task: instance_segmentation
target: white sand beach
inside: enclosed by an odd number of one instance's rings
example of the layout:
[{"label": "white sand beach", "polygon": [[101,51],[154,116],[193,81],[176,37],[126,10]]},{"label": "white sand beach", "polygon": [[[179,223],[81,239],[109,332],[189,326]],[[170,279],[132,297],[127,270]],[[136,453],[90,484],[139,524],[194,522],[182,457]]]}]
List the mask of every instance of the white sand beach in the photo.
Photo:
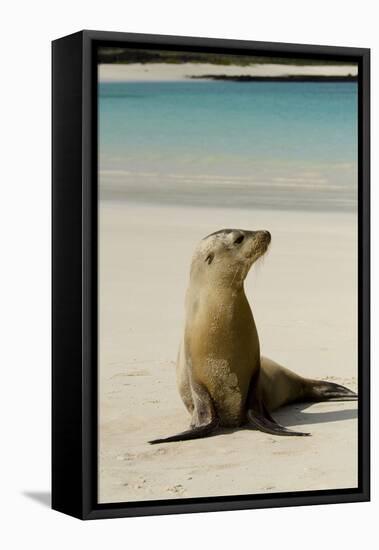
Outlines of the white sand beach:
[{"label": "white sand beach", "polygon": [[100,64],[98,76],[100,82],[149,81],[176,81],[185,80],[195,76],[211,75],[244,76],[278,77],[299,75],[324,76],[356,76],[358,71],[357,65],[309,65],[303,66],[299,65],[269,64],[259,64],[247,66],[227,65],[219,65],[203,63],[147,63],[113,64]]},{"label": "white sand beach", "polygon": [[[355,402],[333,402],[289,407],[273,414],[281,423],[289,427],[311,432],[312,436],[307,438],[285,438],[247,430],[230,431],[205,439],[150,446],[148,440],[176,433],[188,428],[189,418],[176,389],[175,360],[184,320],[184,297],[192,252],[198,240],[209,233],[224,227],[271,230],[273,240],[269,252],[248,275],[246,291],[254,313],[263,353],[302,375],[332,380],[357,389],[357,340],[356,215],[352,213],[330,213],[210,208],[131,205],[122,202],[100,201],[99,260],[100,333],[99,343],[99,502],[110,502],[282,492],[356,487],[357,483],[357,407]],[[130,65],[126,67],[109,66],[113,71],[130,70]],[[103,67],[103,75],[115,75]]]}]

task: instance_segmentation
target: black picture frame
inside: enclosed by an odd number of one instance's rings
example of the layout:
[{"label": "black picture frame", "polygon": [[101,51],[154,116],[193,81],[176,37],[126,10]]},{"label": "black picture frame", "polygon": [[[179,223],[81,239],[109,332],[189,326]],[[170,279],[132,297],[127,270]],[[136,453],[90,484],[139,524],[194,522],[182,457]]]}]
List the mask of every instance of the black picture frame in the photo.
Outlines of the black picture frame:
[{"label": "black picture frame", "polygon": [[[52,208],[53,213],[52,370],[52,508],[81,519],[89,519],[305,505],[366,501],[370,499],[370,116],[370,49],[277,43],[93,31],[82,31],[54,41],[52,45],[52,74],[53,118],[52,129],[53,185]],[[358,63],[359,122],[358,127],[358,277],[359,299],[358,315],[359,409],[358,425],[359,451],[359,488],[256,495],[233,496],[109,504],[97,504],[97,286],[97,60],[94,54],[97,46],[114,44],[140,48],[152,48],[244,54],[341,60]]]}]

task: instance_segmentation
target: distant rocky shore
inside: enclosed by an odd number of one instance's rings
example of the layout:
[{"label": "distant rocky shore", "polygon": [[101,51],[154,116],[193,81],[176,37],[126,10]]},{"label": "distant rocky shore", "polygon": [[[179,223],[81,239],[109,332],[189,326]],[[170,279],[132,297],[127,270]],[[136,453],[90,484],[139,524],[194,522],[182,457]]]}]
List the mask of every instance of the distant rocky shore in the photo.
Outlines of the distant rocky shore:
[{"label": "distant rocky shore", "polygon": [[206,75],[194,75],[189,77],[192,79],[205,79],[241,82],[319,82],[346,82],[357,81],[357,76],[351,75],[343,75],[339,76],[335,75],[294,75],[272,76],[262,76],[240,75],[212,74]]}]

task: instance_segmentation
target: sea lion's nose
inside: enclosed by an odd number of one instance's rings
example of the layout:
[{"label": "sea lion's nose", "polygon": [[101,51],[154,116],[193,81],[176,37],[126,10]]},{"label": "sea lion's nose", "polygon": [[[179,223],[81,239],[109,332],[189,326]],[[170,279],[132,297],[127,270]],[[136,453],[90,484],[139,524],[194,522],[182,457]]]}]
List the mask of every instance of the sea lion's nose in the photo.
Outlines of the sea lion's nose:
[{"label": "sea lion's nose", "polygon": [[271,233],[267,230],[255,230],[257,231],[252,231],[250,232],[252,236],[262,242],[265,242],[266,244],[270,244],[271,240]]},{"label": "sea lion's nose", "polygon": [[265,230],[263,230],[262,233],[264,235],[268,242],[272,241],[271,240],[271,235],[269,231]]}]

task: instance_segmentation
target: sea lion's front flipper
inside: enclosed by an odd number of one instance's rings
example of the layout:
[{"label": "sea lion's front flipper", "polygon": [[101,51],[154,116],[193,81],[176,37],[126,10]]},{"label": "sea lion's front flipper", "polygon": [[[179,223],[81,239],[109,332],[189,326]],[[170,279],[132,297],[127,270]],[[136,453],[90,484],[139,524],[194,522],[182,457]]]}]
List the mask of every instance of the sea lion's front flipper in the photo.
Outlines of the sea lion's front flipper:
[{"label": "sea lion's front flipper", "polygon": [[271,415],[264,401],[260,375],[259,373],[251,380],[247,404],[246,416],[248,424],[249,425],[260,431],[274,435],[289,436],[306,436],[310,435],[309,433],[299,432],[291,430],[279,424]]},{"label": "sea lion's front flipper", "polygon": [[191,378],[191,391],[193,403],[193,408],[191,425],[190,429],[169,437],[157,439],[148,442],[154,444],[179,441],[202,438],[209,436],[218,427],[219,423],[212,400],[206,388],[201,385],[196,383]]},{"label": "sea lion's front flipper", "polygon": [[218,421],[215,417],[210,423],[200,426],[195,426],[195,427],[172,436],[166,438],[156,439],[148,442],[151,444],[157,444],[161,443],[181,441],[201,438],[209,436],[218,426]]},{"label": "sea lion's front flipper", "polygon": [[281,425],[274,420],[263,405],[260,410],[248,409],[247,416],[248,424],[253,427],[260,431],[274,435],[287,436],[309,436],[311,433],[293,431]]}]

